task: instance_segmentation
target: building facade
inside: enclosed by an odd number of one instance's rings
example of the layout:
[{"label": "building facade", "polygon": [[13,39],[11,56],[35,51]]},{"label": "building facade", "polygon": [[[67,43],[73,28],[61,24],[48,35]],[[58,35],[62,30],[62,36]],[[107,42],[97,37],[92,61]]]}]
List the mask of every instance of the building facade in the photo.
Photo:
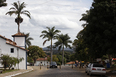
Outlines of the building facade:
[{"label": "building facade", "polygon": [[[11,40],[5,37],[0,35],[0,57],[3,55],[8,55],[12,57],[21,58],[25,59],[21,61],[23,62],[21,62],[14,67],[16,69],[27,69],[27,51],[29,51],[25,49],[25,38],[26,36],[22,33],[18,33],[14,35],[12,35],[14,39],[14,41]],[[0,67],[3,67],[1,64],[0,62]]]}]

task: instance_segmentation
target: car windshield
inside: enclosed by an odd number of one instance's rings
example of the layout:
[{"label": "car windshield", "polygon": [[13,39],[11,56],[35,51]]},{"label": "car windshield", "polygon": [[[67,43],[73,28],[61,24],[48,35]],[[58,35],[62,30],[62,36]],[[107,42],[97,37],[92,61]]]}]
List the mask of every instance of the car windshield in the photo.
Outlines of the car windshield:
[{"label": "car windshield", "polygon": [[51,64],[56,65],[56,62],[51,62],[53,63],[49,63]]},{"label": "car windshield", "polygon": [[101,64],[93,64],[93,67],[103,67],[103,65]]}]

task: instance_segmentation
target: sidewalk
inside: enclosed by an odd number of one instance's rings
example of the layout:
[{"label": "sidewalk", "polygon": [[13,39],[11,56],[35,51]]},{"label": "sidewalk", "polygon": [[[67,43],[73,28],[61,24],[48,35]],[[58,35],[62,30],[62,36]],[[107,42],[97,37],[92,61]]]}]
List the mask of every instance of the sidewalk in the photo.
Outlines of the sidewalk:
[{"label": "sidewalk", "polygon": [[33,70],[33,68],[29,66],[27,66],[27,70],[22,70],[10,72],[8,73],[0,74],[0,77],[10,77],[14,76],[25,73],[29,72]]}]

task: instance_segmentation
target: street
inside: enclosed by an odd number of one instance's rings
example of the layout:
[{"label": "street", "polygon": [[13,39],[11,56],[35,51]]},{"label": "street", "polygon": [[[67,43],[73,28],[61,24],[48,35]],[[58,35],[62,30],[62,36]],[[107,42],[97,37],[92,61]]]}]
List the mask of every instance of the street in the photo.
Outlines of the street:
[{"label": "street", "polygon": [[39,66],[33,66],[33,69],[35,69],[31,72],[16,76],[14,77],[104,77],[102,76],[90,76],[86,74],[83,68],[80,69],[74,68],[72,70],[71,66],[62,66],[61,70],[58,66],[58,68],[53,68],[49,69],[51,68],[47,69],[47,67],[43,66],[41,67],[41,71]]}]

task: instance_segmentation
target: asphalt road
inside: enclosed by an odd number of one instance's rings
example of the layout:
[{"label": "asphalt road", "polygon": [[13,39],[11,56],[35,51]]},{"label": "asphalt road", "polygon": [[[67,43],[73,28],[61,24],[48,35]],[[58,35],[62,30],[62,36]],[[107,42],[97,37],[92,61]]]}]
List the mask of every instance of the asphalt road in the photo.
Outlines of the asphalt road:
[{"label": "asphalt road", "polygon": [[[55,68],[49,69],[51,68],[47,69],[46,67],[42,67],[40,71],[40,67],[39,66],[35,66],[33,67],[34,71],[17,76],[14,77],[91,77],[88,75],[87,75],[83,69],[77,69],[73,68],[72,70],[71,66],[62,66],[62,68],[61,69],[57,68]],[[92,77],[102,77],[104,76],[90,76]]]}]

